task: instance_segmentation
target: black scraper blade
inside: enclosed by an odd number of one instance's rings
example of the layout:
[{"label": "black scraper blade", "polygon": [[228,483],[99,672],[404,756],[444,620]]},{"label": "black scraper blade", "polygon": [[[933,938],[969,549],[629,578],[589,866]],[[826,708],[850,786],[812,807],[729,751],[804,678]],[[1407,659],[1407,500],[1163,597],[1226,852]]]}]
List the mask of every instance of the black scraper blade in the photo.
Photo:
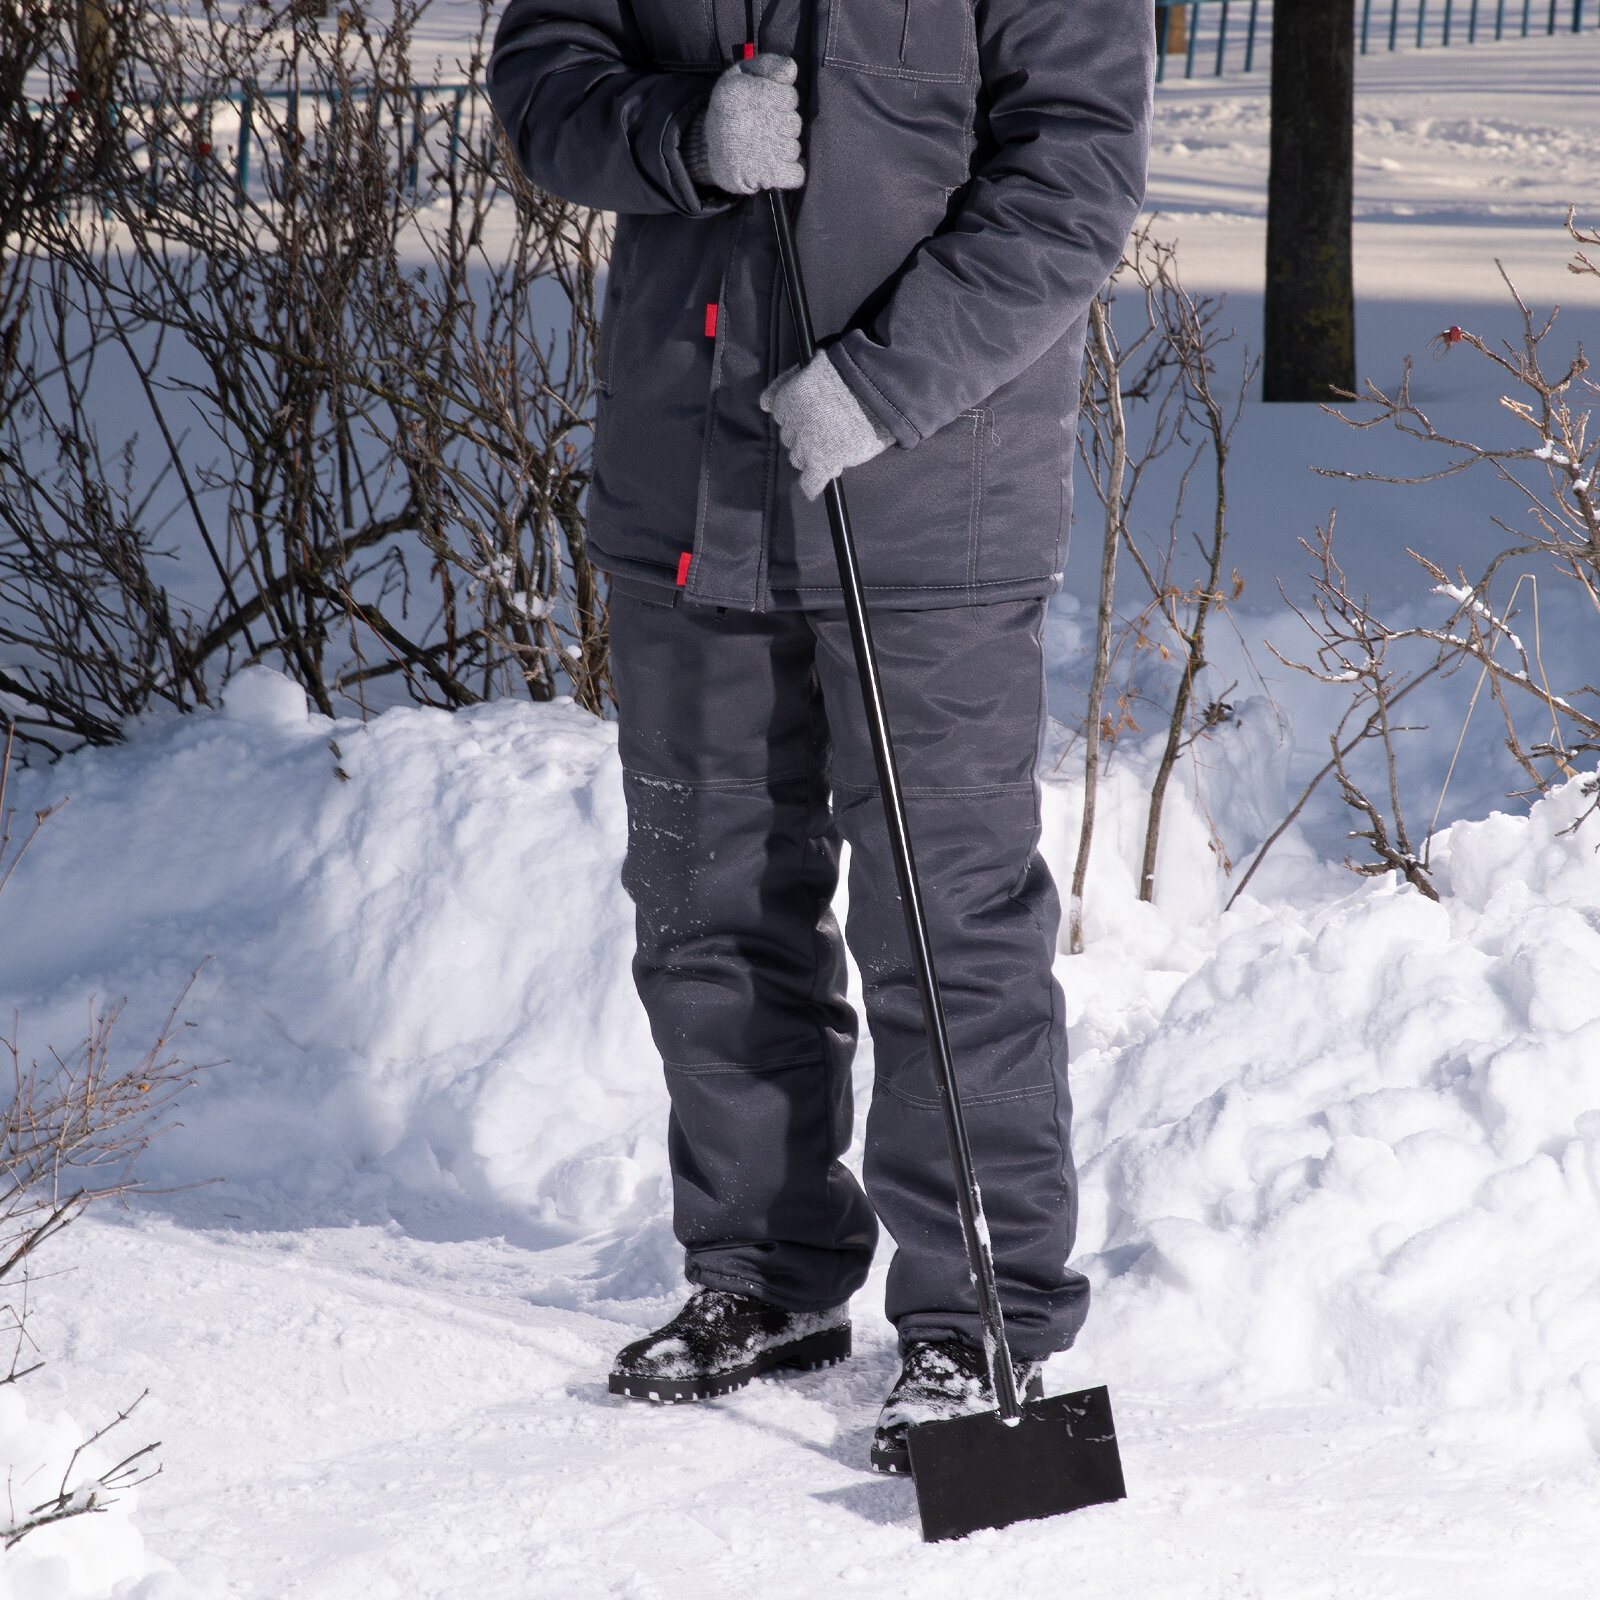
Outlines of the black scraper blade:
[{"label": "black scraper blade", "polygon": [[1044,1518],[1124,1498],[1126,1492],[1107,1389],[1098,1387],[1025,1404],[1020,1422],[1007,1426],[995,1411],[922,1424],[909,1429],[908,1444],[924,1539],[928,1542],[960,1537],[981,1529]]}]

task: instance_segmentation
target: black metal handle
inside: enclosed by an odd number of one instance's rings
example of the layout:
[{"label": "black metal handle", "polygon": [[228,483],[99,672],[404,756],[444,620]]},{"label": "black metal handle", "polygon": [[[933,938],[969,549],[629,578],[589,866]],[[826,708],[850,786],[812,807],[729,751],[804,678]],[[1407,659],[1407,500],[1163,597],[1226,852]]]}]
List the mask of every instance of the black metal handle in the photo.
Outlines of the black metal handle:
[{"label": "black metal handle", "polygon": [[[1000,1305],[990,1242],[960,1102],[914,857],[842,484],[837,477],[826,485],[824,496],[902,904],[956,1184],[961,1225],[978,1302],[988,1363],[1001,1418],[1009,1422],[1022,1416]],[[785,284],[803,365],[815,357],[815,339],[786,201],[780,191],[768,191]]]}]

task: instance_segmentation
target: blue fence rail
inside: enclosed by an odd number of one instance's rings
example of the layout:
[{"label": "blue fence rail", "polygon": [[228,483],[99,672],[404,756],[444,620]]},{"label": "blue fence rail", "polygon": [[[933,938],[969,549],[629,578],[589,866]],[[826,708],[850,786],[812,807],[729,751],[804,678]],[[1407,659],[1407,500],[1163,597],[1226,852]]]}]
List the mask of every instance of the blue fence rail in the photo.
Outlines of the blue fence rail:
[{"label": "blue fence rail", "polygon": [[[391,104],[396,140],[406,145],[407,188],[416,191],[424,146],[429,128],[442,125],[448,130],[444,163],[453,184],[459,168],[462,112],[467,96],[482,86],[459,84],[401,86],[379,91]],[[241,201],[249,188],[256,108],[272,101],[285,102],[285,126],[299,128],[300,100],[313,97],[296,88],[260,88],[252,85],[244,88],[226,102],[231,106],[237,104],[239,116],[238,137],[235,149],[235,185]],[[405,127],[408,114],[411,121],[408,140]],[[328,98],[335,103],[339,97],[335,90]],[[373,91],[361,90],[363,99]],[[430,100],[434,104],[431,116],[428,110]]]},{"label": "blue fence rail", "polygon": [[[301,126],[301,100],[337,99],[337,94],[250,84],[199,106],[152,103],[136,108],[149,116],[147,155],[152,181],[164,165],[187,165],[198,182],[204,164],[232,160],[232,184],[241,206],[250,192],[254,150]],[[1358,52],[1479,44],[1511,38],[1600,31],[1600,0],[1587,16],[1588,0],[1360,0],[1356,22]],[[1180,72],[1184,79],[1269,68],[1273,0],[1155,0],[1158,49],[1157,82]],[[404,165],[406,186],[416,193],[424,154],[453,187],[459,172],[463,113],[467,98],[481,92],[481,84],[394,85],[360,91],[363,99],[375,93],[388,102],[398,155]],[[231,147],[213,141],[212,125],[220,111],[222,138],[234,133]],[[182,110],[200,113],[185,120]]]},{"label": "blue fence rail", "polygon": [[[1357,44],[1361,55],[1384,49],[1443,47],[1600,29],[1600,3],[1589,14],[1588,0],[1360,0],[1356,21]],[[1157,82],[1165,81],[1169,73],[1187,78],[1267,69],[1270,57],[1272,0],[1156,0],[1158,55]]]},{"label": "blue fence rail", "polygon": [[[337,106],[340,92],[248,84],[208,98],[159,99],[114,105],[112,114],[124,124],[139,120],[144,172],[153,188],[167,172],[181,171],[198,185],[208,169],[230,181],[240,207],[249,196],[258,153],[281,144],[291,131],[303,137],[304,116],[322,105]],[[435,176],[447,175],[453,189],[460,172],[463,115],[468,97],[482,92],[482,85],[456,84],[401,85],[359,87],[355,97],[368,102],[375,96],[384,103],[392,135],[391,148],[402,169],[405,188],[417,193],[425,158]],[[63,102],[29,100],[29,108],[42,115],[63,108]],[[77,95],[67,95],[64,106],[76,105]]]}]

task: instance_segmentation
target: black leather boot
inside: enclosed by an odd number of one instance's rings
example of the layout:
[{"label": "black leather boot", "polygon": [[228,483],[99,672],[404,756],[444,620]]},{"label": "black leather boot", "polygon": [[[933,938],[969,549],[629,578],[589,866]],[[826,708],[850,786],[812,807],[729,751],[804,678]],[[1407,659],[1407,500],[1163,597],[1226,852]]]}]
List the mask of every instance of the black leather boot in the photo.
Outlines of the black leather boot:
[{"label": "black leather boot", "polygon": [[[950,1339],[913,1343],[904,1354],[901,1373],[882,1407],[872,1442],[870,1464],[875,1471],[892,1474],[910,1474],[911,1467],[906,1433],[916,1424],[996,1409],[996,1404],[984,1353],[961,1341]],[[1042,1375],[1037,1366],[1018,1363],[1015,1376],[1025,1401],[1043,1397]]]},{"label": "black leather boot", "polygon": [[666,1404],[712,1398],[740,1389],[761,1373],[780,1369],[809,1370],[832,1365],[851,1354],[851,1331],[847,1305],[816,1313],[791,1313],[749,1296],[703,1288],[696,1291],[672,1320],[645,1338],[626,1346],[618,1355],[609,1381],[610,1392]]}]

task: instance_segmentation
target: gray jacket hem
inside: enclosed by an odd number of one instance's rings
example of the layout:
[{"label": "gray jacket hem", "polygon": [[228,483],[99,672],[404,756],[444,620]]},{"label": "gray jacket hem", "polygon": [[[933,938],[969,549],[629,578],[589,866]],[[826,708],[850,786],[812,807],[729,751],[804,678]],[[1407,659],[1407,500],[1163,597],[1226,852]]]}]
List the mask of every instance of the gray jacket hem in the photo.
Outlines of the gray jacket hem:
[{"label": "gray jacket hem", "polygon": [[[1063,576],[1060,572],[1048,576],[985,581],[956,585],[868,586],[865,592],[870,605],[898,610],[934,610],[1050,597],[1061,589]],[[676,582],[673,570],[645,562],[609,556],[591,537],[588,549],[594,564],[626,592],[670,607],[686,592]],[[762,606],[750,607],[748,598],[720,600],[714,595],[694,595],[693,602],[704,605],[725,604],[733,610],[830,611],[842,608],[842,592],[837,586],[773,589]]]}]

